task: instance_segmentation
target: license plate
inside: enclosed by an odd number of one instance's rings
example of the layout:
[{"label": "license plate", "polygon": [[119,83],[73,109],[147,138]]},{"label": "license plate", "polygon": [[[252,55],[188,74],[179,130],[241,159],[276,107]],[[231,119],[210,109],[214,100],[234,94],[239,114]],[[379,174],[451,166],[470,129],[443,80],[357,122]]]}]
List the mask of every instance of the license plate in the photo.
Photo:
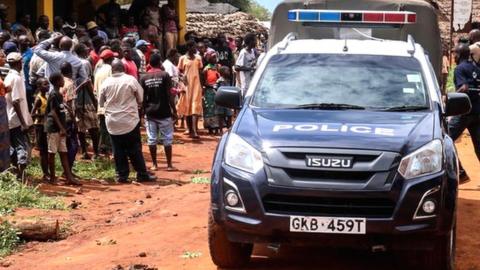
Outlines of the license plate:
[{"label": "license plate", "polygon": [[294,216],[290,216],[290,231],[293,232],[321,233],[340,234],[366,234],[366,219],[364,218],[320,217]]}]

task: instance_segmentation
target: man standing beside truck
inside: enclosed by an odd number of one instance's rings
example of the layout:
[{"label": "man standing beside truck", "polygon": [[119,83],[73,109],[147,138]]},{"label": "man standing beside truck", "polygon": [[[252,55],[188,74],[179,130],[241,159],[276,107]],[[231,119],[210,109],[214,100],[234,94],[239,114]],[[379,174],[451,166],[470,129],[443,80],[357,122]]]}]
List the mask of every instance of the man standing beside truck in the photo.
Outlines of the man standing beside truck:
[{"label": "man standing beside truck", "polygon": [[[480,69],[475,62],[469,61],[470,57],[471,51],[468,45],[464,44],[459,44],[455,49],[457,66],[454,72],[454,83],[457,92],[466,93],[469,97],[472,105],[472,109],[470,113],[465,115],[452,117],[449,123],[449,131],[450,135],[454,141],[459,138],[465,129],[468,129],[471,137],[478,160],[480,161]],[[461,167],[460,174],[460,182],[466,182],[469,178],[466,172]]]}]

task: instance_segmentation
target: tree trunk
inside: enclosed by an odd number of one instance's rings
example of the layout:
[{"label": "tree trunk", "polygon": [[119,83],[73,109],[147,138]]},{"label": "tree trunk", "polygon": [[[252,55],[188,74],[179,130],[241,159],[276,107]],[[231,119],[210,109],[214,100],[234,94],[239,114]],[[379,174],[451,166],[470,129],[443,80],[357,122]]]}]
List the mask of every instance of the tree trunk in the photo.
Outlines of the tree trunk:
[{"label": "tree trunk", "polygon": [[20,238],[25,240],[34,241],[40,241],[55,240],[59,238],[59,224],[58,220],[34,219],[9,219],[8,221],[14,228],[18,230]]}]

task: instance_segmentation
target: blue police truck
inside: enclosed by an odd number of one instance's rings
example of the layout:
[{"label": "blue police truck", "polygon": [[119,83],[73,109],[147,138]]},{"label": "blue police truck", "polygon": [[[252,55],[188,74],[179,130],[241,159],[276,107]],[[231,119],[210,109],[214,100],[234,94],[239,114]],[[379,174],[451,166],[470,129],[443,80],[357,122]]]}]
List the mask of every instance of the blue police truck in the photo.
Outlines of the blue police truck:
[{"label": "blue police truck", "polygon": [[[234,125],[220,140],[213,162],[209,222],[209,245],[212,259],[219,267],[234,268],[248,263],[254,243],[306,245],[365,248],[374,252],[391,250],[404,269],[452,270],[455,266],[456,216],[458,181],[458,160],[454,143],[447,133],[446,117],[468,113],[472,105],[466,94],[452,93],[442,98],[437,81],[438,64],[432,64],[434,56],[424,48],[435,50],[437,44],[416,43],[415,34],[429,35],[439,40],[437,23],[429,33],[426,22],[436,15],[423,1],[406,0],[410,5],[385,5],[389,1],[368,0],[361,10],[358,1],[342,1],[354,3],[359,9],[345,9],[338,5],[322,6],[326,0],[316,6],[292,5],[290,1],[275,10],[273,22],[283,23],[272,28],[272,39],[279,38],[274,29],[297,29],[300,34],[290,33],[272,46],[259,63],[247,92],[234,87],[221,88],[216,95],[216,104],[240,110]],[[423,3],[410,8],[413,1]]]}]

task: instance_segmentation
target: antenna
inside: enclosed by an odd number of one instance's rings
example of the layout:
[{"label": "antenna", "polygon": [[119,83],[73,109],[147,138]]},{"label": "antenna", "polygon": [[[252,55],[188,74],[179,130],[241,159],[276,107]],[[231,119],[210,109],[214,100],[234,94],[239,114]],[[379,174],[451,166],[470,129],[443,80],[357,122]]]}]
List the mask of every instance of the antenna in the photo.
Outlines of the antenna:
[{"label": "antenna", "polygon": [[412,35],[408,35],[407,40],[408,45],[407,46],[407,52],[412,55],[415,54],[416,50],[415,43],[415,41]]},{"label": "antenna", "polygon": [[347,39],[345,39],[345,43],[343,48],[343,52],[348,52]]}]

